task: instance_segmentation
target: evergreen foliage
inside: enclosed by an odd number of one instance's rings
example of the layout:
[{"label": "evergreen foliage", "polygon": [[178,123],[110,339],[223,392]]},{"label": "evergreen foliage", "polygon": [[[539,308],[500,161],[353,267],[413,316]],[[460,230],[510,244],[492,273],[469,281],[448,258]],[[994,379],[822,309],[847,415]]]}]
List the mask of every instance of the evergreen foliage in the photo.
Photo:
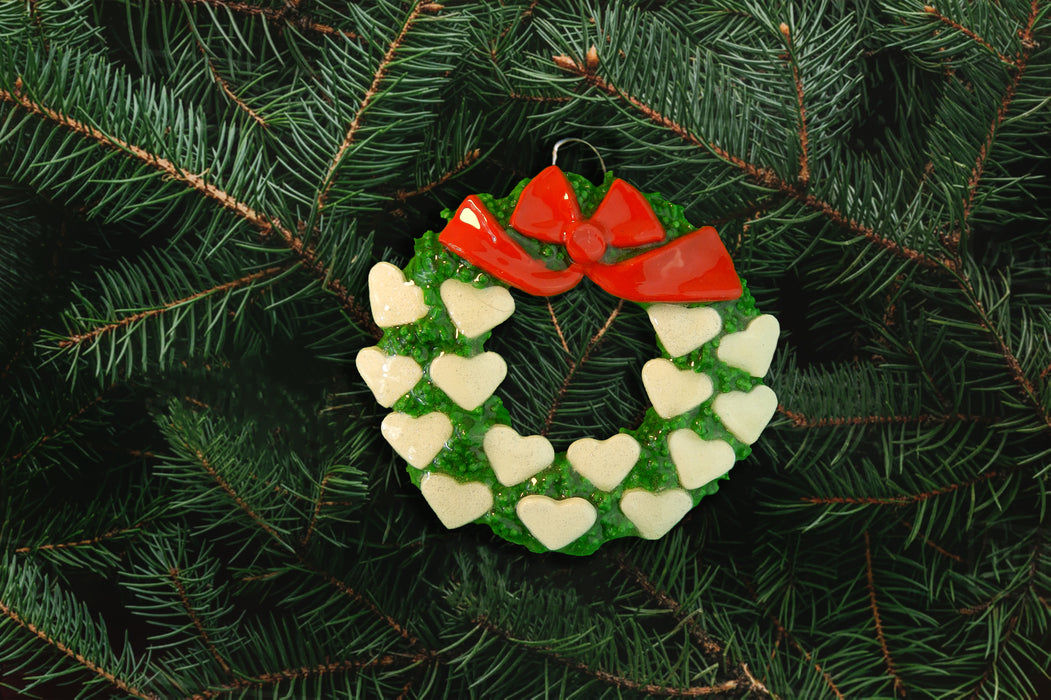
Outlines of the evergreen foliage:
[{"label": "evergreen foliage", "polygon": [[[1051,460],[1051,5],[1044,0],[692,1],[674,2],[315,0],[32,0],[0,3],[0,684],[39,697],[221,698],[226,697],[1031,697],[1049,690],[1051,575],[1046,491]],[[785,332],[768,381],[781,401],[773,423],[727,483],[660,541],[616,540],[588,558],[530,554],[478,527],[443,529],[378,431],[383,414],[352,366],[355,353],[379,336],[369,316],[364,277],[377,259],[406,264],[415,239],[470,193],[503,194],[540,170],[557,138],[587,138],[617,175],[684,206],[692,223],[716,225],[763,311],[777,315]],[[587,286],[552,302],[516,294],[519,314],[493,337],[512,369],[498,392],[516,420],[550,432],[558,451],[589,425],[635,426],[644,405],[637,371],[656,349],[648,323]],[[596,159],[579,146],[560,152],[560,166],[600,180]]]}]

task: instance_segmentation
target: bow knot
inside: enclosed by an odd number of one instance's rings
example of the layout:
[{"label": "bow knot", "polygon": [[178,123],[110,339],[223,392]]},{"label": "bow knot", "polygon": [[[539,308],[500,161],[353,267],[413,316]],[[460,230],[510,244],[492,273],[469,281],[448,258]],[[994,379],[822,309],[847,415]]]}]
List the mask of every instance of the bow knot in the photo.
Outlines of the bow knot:
[{"label": "bow knot", "polygon": [[[564,246],[571,262],[563,269],[554,269],[528,254],[475,196],[468,197],[438,238],[453,253],[508,283],[533,295],[548,296],[568,291],[585,275],[610,293],[628,300],[646,302],[689,302],[737,299],[743,291],[729,255],[713,227],[705,227],[666,242],[666,232],[644,196],[624,181],[616,178],[591,217],[583,217],[576,195],[560,169],[551,165],[534,178],[523,190],[508,223],[515,232],[535,240]],[[610,248],[622,250],[645,246],[650,249],[619,262],[605,263]]]}]

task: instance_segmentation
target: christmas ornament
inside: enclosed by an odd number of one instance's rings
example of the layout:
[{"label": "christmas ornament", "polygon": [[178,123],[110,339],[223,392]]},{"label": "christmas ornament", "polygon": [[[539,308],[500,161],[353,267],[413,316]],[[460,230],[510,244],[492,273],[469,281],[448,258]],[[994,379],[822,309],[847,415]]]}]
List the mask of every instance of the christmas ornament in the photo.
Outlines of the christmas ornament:
[{"label": "christmas ornament", "polygon": [[[485,522],[499,535],[535,551],[556,550],[570,554],[592,554],[604,541],[625,536],[659,539],[706,495],[714,493],[736,460],[744,459],[777,408],[776,395],[760,381],[769,369],[779,332],[777,319],[759,313],[714,228],[692,229],[678,207],[608,175],[600,187],[551,166],[503,199],[472,194],[457,208],[441,233],[429,232],[417,240],[415,255],[404,271],[385,261],[373,266],[368,281],[373,318],[385,332],[377,346],[360,350],[356,367],[380,404],[393,410],[382,421],[381,434],[409,465],[410,476],[446,528]],[[612,435],[582,436],[557,455],[546,436],[519,434],[496,391],[508,372],[505,359],[483,347],[495,328],[514,315],[516,295],[568,295],[585,277],[610,294],[643,305],[656,333],[660,353],[642,367],[641,380],[652,405],[639,427]]]}]

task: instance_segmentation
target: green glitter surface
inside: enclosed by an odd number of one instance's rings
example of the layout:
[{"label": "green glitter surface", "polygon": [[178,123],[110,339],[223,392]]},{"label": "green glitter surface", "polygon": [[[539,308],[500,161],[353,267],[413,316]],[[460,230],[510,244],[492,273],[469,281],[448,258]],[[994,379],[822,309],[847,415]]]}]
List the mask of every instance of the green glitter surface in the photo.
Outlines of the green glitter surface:
[{"label": "green glitter surface", "polygon": [[[673,358],[657,342],[662,355],[679,367],[708,375],[714,384],[714,394],[694,410],[665,420],[650,407],[638,429],[619,431],[635,438],[641,447],[641,457],[620,484],[609,492],[599,489],[570,467],[564,452],[557,454],[553,464],[529,479],[508,488],[499,483],[482,448],[484,434],[495,424],[511,425],[511,419],[500,398],[494,395],[473,411],[463,410],[430,380],[428,368],[416,386],[392,406],[392,410],[416,416],[436,411],[446,414],[454,427],[451,437],[426,470],[408,466],[411,479],[417,487],[427,470],[446,474],[461,482],[484,482],[493,492],[493,508],[474,522],[487,524],[500,536],[536,552],[548,551],[518,519],[515,507],[523,497],[535,493],[559,500],[574,497],[584,498],[596,508],[598,517],[589,531],[558,551],[574,555],[590,555],[608,540],[640,534],[618,507],[624,492],[637,487],[652,492],[681,488],[667,445],[667,436],[674,430],[687,428],[706,440],[723,440],[733,447],[737,461],[746,458],[752,450],[727,431],[712,411],[712,401],[718,393],[750,390],[762,381],[718,360],[716,351],[721,337],[744,329],[759,313],[745,284],[742,296],[734,301],[690,305],[713,307],[722,317],[722,329],[716,337],[685,356]],[[454,279],[482,288],[507,285],[447,251],[438,241],[438,233],[431,230],[416,240],[415,253],[404,274],[422,289],[429,312],[417,322],[387,329],[378,345],[386,353],[411,357],[425,368],[443,352],[469,357],[482,353],[490,332],[469,340],[457,332],[438,291],[443,280]],[[695,230],[684,218],[683,209],[654,194],[646,197],[672,239]],[[610,173],[598,187],[577,174],[567,173],[585,217],[596,209],[614,179]],[[498,200],[487,194],[478,195],[489,211],[505,226],[528,180],[521,182],[509,196]],[[554,268],[566,267],[569,261],[561,246],[541,246],[523,237],[532,251]],[[703,496],[718,492],[718,480],[688,491],[695,507]],[[454,213],[446,209],[442,216],[449,220]]]}]

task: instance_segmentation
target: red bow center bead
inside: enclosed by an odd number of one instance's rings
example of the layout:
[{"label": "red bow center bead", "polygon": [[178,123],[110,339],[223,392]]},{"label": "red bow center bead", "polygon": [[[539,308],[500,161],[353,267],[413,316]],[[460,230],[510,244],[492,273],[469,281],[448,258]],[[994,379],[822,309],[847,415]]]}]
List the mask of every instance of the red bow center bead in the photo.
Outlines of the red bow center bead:
[{"label": "red bow center bead", "polygon": [[598,262],[604,256],[607,247],[604,234],[597,226],[585,222],[574,228],[566,237],[566,249],[573,261],[581,264]]}]

